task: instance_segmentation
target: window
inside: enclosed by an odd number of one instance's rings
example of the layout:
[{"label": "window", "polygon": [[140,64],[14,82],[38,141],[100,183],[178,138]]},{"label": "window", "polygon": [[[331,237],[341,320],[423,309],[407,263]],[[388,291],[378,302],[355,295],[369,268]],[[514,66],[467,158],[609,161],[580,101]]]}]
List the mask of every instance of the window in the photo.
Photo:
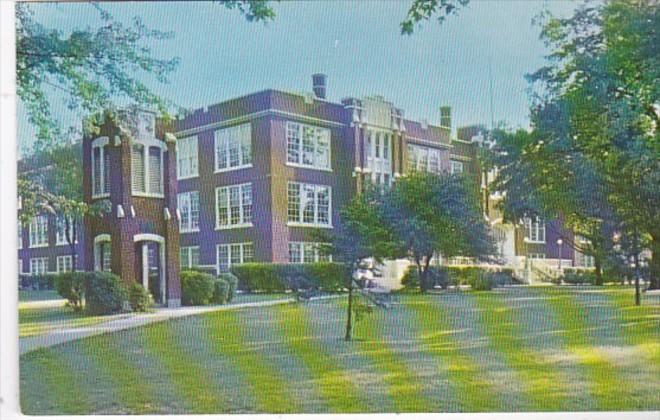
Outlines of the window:
[{"label": "window", "polygon": [[323,253],[320,247],[327,244],[308,242],[289,242],[289,263],[307,263],[327,261],[332,261],[331,256]]},{"label": "window", "polygon": [[[56,245],[68,245],[69,243],[67,239],[66,228],[66,219],[62,216],[58,216],[56,222]],[[78,239],[73,237],[74,231],[73,227],[73,223],[74,222],[70,221],[69,228],[69,236],[73,239],[75,244]]]},{"label": "window", "polygon": [[134,143],[131,148],[132,186],[132,194],[162,196],[163,194],[163,151],[161,147],[155,146],[149,146],[139,143]]},{"label": "window", "polygon": [[217,247],[217,269],[218,273],[226,271],[233,265],[242,264],[252,262],[254,257],[253,250],[253,243],[234,243],[232,244],[219,244]]},{"label": "window", "polygon": [[30,259],[30,275],[37,275],[46,274],[48,269],[48,257],[42,257],[40,258],[34,258]]},{"label": "window", "polygon": [[547,256],[543,253],[530,253],[527,255],[529,259],[537,259],[535,260],[545,259],[546,257]]},{"label": "window", "polygon": [[18,274],[24,273],[23,272],[23,260],[19,258],[18,261],[18,265],[17,270],[18,268]]},{"label": "window", "polygon": [[70,255],[67,255],[63,256],[58,256],[56,260],[56,271],[59,273],[72,271],[72,256]]},{"label": "window", "polygon": [[48,217],[44,215],[40,215],[33,218],[30,223],[29,228],[29,247],[41,247],[48,246]]},{"label": "window", "polygon": [[525,235],[528,239],[529,242],[540,243],[545,243],[545,225],[542,219],[536,217],[533,221],[531,218],[525,218],[524,222],[525,230]]},{"label": "window", "polygon": [[451,160],[450,163],[451,163],[450,172],[452,174],[459,174],[463,173],[464,167],[464,166],[463,162],[462,162]]},{"label": "window", "polygon": [[198,138],[196,137],[190,137],[179,139],[176,144],[177,158],[177,178],[182,179],[194,177],[198,176]]},{"label": "window", "polygon": [[92,146],[92,194],[94,198],[108,196],[110,192],[109,155],[106,145]]},{"label": "window", "polygon": [[111,242],[102,242],[99,244],[100,266],[100,271],[111,272]]},{"label": "window", "polygon": [[177,196],[177,204],[180,214],[180,232],[192,232],[199,231],[199,191],[190,191],[192,192],[179,193]]},{"label": "window", "polygon": [[17,231],[18,235],[17,236],[18,248],[19,250],[22,249],[23,245],[23,227],[20,221],[18,221],[17,226]]},{"label": "window", "polygon": [[331,226],[331,187],[322,185],[308,184],[290,182],[288,185],[288,222],[294,224],[300,224],[314,226]]},{"label": "window", "polygon": [[200,256],[200,246],[190,246],[186,247],[180,247],[180,264],[181,268],[191,268],[199,266]]},{"label": "window", "polygon": [[390,151],[392,138],[391,134],[379,131],[368,130],[366,135],[367,139],[365,147],[367,166],[371,175],[370,180],[377,185],[391,185],[392,175],[392,164]]},{"label": "window", "polygon": [[216,188],[216,229],[235,227],[242,227],[251,226],[252,220],[252,185],[248,183],[246,184],[236,185]]},{"label": "window", "polygon": [[251,156],[251,124],[248,123],[240,125],[221,129],[215,132],[215,172],[243,168],[251,166],[252,161]]},{"label": "window", "polygon": [[441,173],[441,151],[433,148],[409,144],[408,147],[408,171],[424,171],[437,174]]},{"label": "window", "polygon": [[330,143],[331,139],[330,129],[328,129],[292,122],[287,122],[286,128],[287,138],[287,162],[290,164],[303,166],[318,169],[330,169],[331,147]]}]

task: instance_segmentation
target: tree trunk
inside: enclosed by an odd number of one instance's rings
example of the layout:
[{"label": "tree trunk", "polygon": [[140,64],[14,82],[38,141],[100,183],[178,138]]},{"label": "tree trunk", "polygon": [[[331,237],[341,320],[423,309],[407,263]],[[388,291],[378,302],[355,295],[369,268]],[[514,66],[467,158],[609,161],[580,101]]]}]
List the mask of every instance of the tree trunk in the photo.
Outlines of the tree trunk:
[{"label": "tree trunk", "polygon": [[649,289],[660,289],[660,235],[653,235],[650,245],[650,249],[652,254],[652,257],[649,263],[649,276],[650,280]]},{"label": "tree trunk", "polygon": [[74,272],[76,271],[77,262],[77,258],[75,246],[76,230],[76,222],[71,227],[71,221],[67,218],[65,218],[65,233],[70,249],[72,264],[71,271]]},{"label": "tree trunk", "polygon": [[600,253],[594,253],[594,258],[595,280],[595,285],[598,286],[602,286],[603,284],[602,269],[602,264],[601,255],[598,254]]},{"label": "tree trunk", "polygon": [[426,291],[426,287],[425,274],[422,268],[422,265],[419,257],[415,255],[415,261],[417,268],[420,289],[421,293],[425,293]]},{"label": "tree trunk", "polygon": [[351,341],[352,337],[352,316],[353,294],[353,281],[352,277],[349,281],[348,294],[348,306],[347,319],[345,337],[345,341]]},{"label": "tree trunk", "polygon": [[640,289],[640,281],[639,258],[639,238],[636,228],[635,230],[633,240],[634,255],[635,277],[635,302],[636,306],[640,306],[641,302]]}]

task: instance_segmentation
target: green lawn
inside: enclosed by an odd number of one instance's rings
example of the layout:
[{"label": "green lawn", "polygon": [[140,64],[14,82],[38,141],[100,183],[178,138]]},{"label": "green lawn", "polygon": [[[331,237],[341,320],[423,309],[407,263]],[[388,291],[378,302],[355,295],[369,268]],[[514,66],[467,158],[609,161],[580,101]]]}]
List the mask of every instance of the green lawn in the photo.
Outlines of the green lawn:
[{"label": "green lawn", "polygon": [[355,412],[657,410],[660,404],[660,297],[646,298],[641,308],[634,307],[632,289],[616,287],[594,288],[527,287],[477,293],[463,292],[433,295],[400,295],[398,304],[387,310],[376,310],[356,325],[354,342],[343,342],[345,299],[216,312],[81,340],[20,357],[21,403],[25,414],[221,413]]}]

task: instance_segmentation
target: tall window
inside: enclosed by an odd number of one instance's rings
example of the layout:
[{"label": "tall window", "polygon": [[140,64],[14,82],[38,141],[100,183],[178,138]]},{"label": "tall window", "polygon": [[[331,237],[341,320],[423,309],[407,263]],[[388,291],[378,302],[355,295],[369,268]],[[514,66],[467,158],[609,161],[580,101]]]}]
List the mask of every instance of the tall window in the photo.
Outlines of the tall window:
[{"label": "tall window", "polygon": [[331,187],[322,185],[308,184],[289,182],[288,187],[288,223],[299,224],[314,226],[331,226]]},{"label": "tall window", "polygon": [[437,149],[433,148],[409,144],[408,147],[408,171],[424,171],[437,174],[441,173],[441,151]]},{"label": "tall window", "polygon": [[38,275],[47,273],[48,267],[48,257],[41,257],[39,258],[34,258],[30,259],[30,275]]},{"label": "tall window", "polygon": [[[64,216],[58,216],[56,222],[56,245],[67,245],[68,243],[67,239],[66,226],[66,220]],[[73,221],[70,221],[69,226],[69,237],[71,237],[76,244],[77,238],[73,238]]]},{"label": "tall window", "polygon": [[198,138],[195,136],[184,138],[178,140],[176,145],[177,153],[177,178],[182,179],[194,177],[198,176]]},{"label": "tall window", "polygon": [[58,256],[56,260],[56,271],[59,273],[72,271],[72,256],[70,255],[66,255],[62,256]]},{"label": "tall window", "polygon": [[532,220],[531,218],[524,218],[525,236],[528,238],[529,242],[541,243],[545,243],[545,226],[544,221],[540,218],[536,218]]},{"label": "tall window", "polygon": [[252,162],[251,145],[251,123],[245,123],[245,124],[221,129],[215,132],[215,172],[234,169],[238,169],[251,166]]},{"label": "tall window", "polygon": [[253,247],[253,243],[234,243],[230,244],[221,244],[217,245],[217,269],[218,273],[226,271],[233,265],[242,264],[252,262],[254,258]]},{"label": "tall window", "polygon": [[450,170],[451,174],[458,174],[463,173],[464,169],[464,165],[463,162],[451,160],[450,163],[451,165]]},{"label": "tall window", "polygon": [[320,247],[325,244],[310,242],[289,242],[289,263],[308,263],[326,261],[332,261],[332,257],[322,252]]},{"label": "tall window", "polygon": [[100,144],[102,145],[92,147],[92,194],[94,198],[107,196],[110,192],[109,155],[107,146]]},{"label": "tall window", "polygon": [[242,227],[251,226],[252,220],[252,185],[249,183],[243,184],[216,188],[216,229],[236,227]]},{"label": "tall window", "polygon": [[367,166],[371,174],[371,181],[378,185],[391,185],[392,179],[392,173],[391,148],[392,136],[388,133],[372,130],[368,130],[366,140],[365,150],[367,161]]},{"label": "tall window", "polygon": [[180,214],[180,232],[190,232],[199,231],[199,191],[192,191],[190,192],[180,193],[177,195],[178,207]]},{"label": "tall window", "polygon": [[23,227],[20,221],[18,221],[17,226],[17,231],[18,235],[17,239],[18,245],[18,249],[22,249],[23,245]]},{"label": "tall window", "polygon": [[200,246],[188,246],[186,247],[180,247],[180,264],[181,268],[191,268],[199,266],[200,258]]},{"label": "tall window", "polygon": [[161,147],[155,146],[149,146],[139,143],[134,143],[131,148],[132,184],[132,192],[139,194],[162,196],[163,192],[163,151]]},{"label": "tall window", "polygon": [[46,215],[40,215],[34,217],[31,221],[29,227],[29,247],[39,247],[48,246],[48,219]]},{"label": "tall window", "polygon": [[330,130],[323,128],[292,122],[287,122],[286,128],[287,138],[287,162],[290,164],[303,166],[318,169],[330,169],[331,163],[331,137]]},{"label": "tall window", "polygon": [[99,257],[98,263],[99,265],[97,269],[101,271],[111,272],[111,241],[105,241],[98,243],[98,259]]}]

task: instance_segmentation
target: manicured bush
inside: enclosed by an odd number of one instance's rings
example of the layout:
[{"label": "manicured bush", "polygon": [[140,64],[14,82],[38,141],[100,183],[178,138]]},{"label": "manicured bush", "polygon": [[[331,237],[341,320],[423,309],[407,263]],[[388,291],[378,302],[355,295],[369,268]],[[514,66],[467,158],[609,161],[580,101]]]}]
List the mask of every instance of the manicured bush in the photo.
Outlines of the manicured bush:
[{"label": "manicured bush", "polygon": [[286,291],[287,287],[283,279],[277,271],[278,265],[265,263],[249,263],[232,267],[231,271],[239,280],[239,285],[241,289],[247,292],[281,293]]},{"label": "manicured bush", "polygon": [[476,291],[487,291],[492,290],[495,284],[493,273],[490,273],[484,270],[474,273],[470,273],[468,280],[471,290]]},{"label": "manicured bush", "polygon": [[307,289],[317,289],[329,292],[343,290],[347,279],[350,274],[346,266],[338,263],[324,262],[304,264],[286,264],[252,263],[233,266],[231,271],[239,280],[239,289],[249,292],[276,293],[281,293],[294,290]]},{"label": "manicured bush", "polygon": [[237,277],[231,273],[221,273],[217,278],[224,280],[228,285],[228,289],[226,302],[229,303],[233,300],[238,286],[239,281]]},{"label": "manicured bush", "polygon": [[[449,277],[447,272],[443,267],[431,266],[428,270],[427,279],[429,288],[439,287],[445,289],[449,286]],[[416,265],[410,265],[406,271],[401,281],[405,289],[417,289],[420,287],[418,270]]]},{"label": "manicured bush", "polygon": [[58,294],[67,300],[67,304],[75,310],[79,311],[83,309],[83,303],[86,279],[86,273],[80,272],[65,272],[58,274],[55,278],[55,288]]},{"label": "manicured bush", "polygon": [[183,305],[205,305],[209,303],[213,296],[215,278],[209,274],[197,271],[183,271],[180,273],[181,289],[181,297]]},{"label": "manicured bush", "polygon": [[123,304],[127,299],[127,292],[119,277],[109,272],[90,272],[85,274],[85,288],[84,292],[85,302],[85,310],[88,314],[95,315],[102,315],[115,313],[121,311]]},{"label": "manicured bush", "polygon": [[221,278],[217,278],[214,282],[214,288],[211,300],[212,303],[217,304],[224,304],[228,302],[229,288],[229,283],[225,280]]},{"label": "manicured bush", "polygon": [[563,274],[561,277],[561,281],[566,284],[574,285],[579,284],[585,284],[594,285],[596,281],[596,273],[592,270],[586,270],[564,269]]},{"label": "manicured bush", "polygon": [[147,312],[152,305],[153,305],[153,301],[150,295],[145,288],[141,284],[136,282],[132,282],[128,288],[128,299],[132,312]]}]

